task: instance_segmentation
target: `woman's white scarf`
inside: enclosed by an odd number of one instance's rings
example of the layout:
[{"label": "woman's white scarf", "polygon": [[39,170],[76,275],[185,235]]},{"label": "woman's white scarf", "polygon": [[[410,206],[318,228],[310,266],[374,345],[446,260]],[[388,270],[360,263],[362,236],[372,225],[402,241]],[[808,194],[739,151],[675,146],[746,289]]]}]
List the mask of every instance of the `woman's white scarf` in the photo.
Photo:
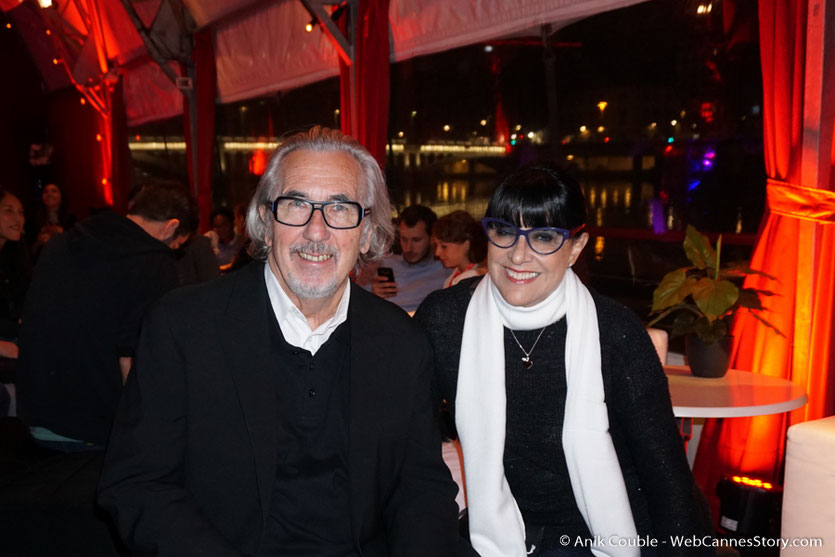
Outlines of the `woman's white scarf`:
[{"label": "woman's white scarf", "polygon": [[[473,292],[466,314],[460,357],[456,402],[456,424],[462,446],[466,478],[471,543],[482,557],[513,557],[526,555],[524,522],[504,474],[503,460],[506,430],[505,361],[503,327],[518,330],[538,329],[555,322],[565,315],[567,320],[565,359],[567,389],[562,441],[571,484],[578,507],[592,535],[601,537],[604,544],[590,548],[596,556],[638,556],[640,551],[635,546],[636,530],[622,474],[609,432],[601,369],[601,354],[596,309],[590,294],[569,267],[558,288],[543,301],[533,307],[517,307],[506,303],[488,274]],[[609,543],[616,539],[633,541],[628,548]]]}]

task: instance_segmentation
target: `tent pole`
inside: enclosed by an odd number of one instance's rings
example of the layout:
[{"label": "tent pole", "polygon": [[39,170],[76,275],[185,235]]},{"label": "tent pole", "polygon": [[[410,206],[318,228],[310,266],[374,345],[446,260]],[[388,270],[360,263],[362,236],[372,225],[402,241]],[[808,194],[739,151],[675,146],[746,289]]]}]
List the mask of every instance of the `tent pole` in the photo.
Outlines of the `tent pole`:
[{"label": "tent pole", "polygon": [[[350,126],[351,134],[356,136],[359,129],[358,77],[356,63],[356,37],[358,22],[359,0],[347,0],[347,2],[338,2],[334,0],[300,0],[306,9],[316,18],[323,31],[330,40],[342,60],[349,68]],[[334,21],[331,14],[326,11],[325,7],[334,5],[343,5],[347,7],[348,13],[348,28],[344,34],[340,30]]]},{"label": "tent pole", "polygon": [[[198,117],[198,111],[196,90],[193,86],[190,88],[181,90],[186,98],[189,112],[189,132],[191,139],[191,158],[190,163],[192,166],[192,191],[196,199],[199,195],[199,173],[200,169],[199,165],[198,132],[199,128]],[[195,77],[196,73],[196,69],[194,64],[186,64],[187,72],[192,84],[196,83]]]}]

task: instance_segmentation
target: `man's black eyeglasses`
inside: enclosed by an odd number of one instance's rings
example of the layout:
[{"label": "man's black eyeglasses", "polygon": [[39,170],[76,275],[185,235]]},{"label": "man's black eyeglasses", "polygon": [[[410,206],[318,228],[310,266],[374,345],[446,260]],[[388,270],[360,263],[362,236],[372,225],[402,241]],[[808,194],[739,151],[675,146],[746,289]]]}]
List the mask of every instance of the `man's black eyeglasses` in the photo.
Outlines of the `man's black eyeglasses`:
[{"label": "man's black eyeglasses", "polygon": [[557,252],[568,238],[573,237],[583,229],[585,225],[581,225],[571,230],[553,227],[542,227],[523,230],[512,224],[499,219],[484,217],[481,222],[489,241],[497,247],[505,249],[513,247],[517,242],[520,235],[525,237],[530,248],[535,252],[541,255],[547,255]]},{"label": "man's black eyeglasses", "polygon": [[286,196],[279,196],[271,203],[271,211],[276,221],[282,224],[297,227],[305,226],[310,220],[315,210],[320,211],[327,226],[334,229],[350,229],[358,227],[365,216],[371,213],[371,209],[362,207],[357,201],[334,201],[316,202],[296,197]]}]

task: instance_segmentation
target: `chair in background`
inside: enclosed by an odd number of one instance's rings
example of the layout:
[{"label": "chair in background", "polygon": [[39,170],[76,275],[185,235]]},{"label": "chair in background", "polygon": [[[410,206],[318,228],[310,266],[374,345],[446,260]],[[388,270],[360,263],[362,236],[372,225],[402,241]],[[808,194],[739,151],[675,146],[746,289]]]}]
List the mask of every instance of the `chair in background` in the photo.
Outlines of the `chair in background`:
[{"label": "chair in background", "polygon": [[783,499],[781,538],[821,538],[824,542],[818,547],[788,547],[781,550],[781,557],[801,557],[832,556],[835,545],[835,416],[793,425],[788,430],[788,437]]}]

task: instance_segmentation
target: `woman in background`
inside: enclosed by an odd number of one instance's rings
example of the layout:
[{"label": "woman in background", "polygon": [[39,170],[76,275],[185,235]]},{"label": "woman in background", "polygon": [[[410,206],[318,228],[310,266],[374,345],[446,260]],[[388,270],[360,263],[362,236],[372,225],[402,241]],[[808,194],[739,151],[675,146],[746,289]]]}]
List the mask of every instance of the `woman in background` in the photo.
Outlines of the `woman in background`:
[{"label": "woman in background", "polygon": [[31,277],[31,261],[27,247],[23,245],[22,239],[25,219],[22,204],[16,196],[0,187],[0,417],[6,416],[10,410],[11,399],[3,384],[14,384],[16,380],[16,363],[18,356],[17,339],[25,294]]},{"label": "woman in background", "polygon": [[435,248],[435,255],[447,269],[452,269],[451,273],[444,283],[443,288],[454,285],[464,279],[482,275],[487,271],[484,265],[487,252],[487,242],[480,224],[466,211],[458,210],[439,218],[433,226],[432,231]]},{"label": "woman in background", "polygon": [[76,217],[66,209],[64,197],[59,187],[53,183],[48,183],[41,192],[41,204],[36,214],[35,225],[35,241],[33,247],[33,252],[36,256],[44,244],[55,235],[64,232],[76,224]]},{"label": "woman in background", "polygon": [[0,187],[0,340],[0,356],[17,358],[17,347],[15,343],[19,327],[19,322],[22,312],[24,298],[31,276],[31,260],[22,242],[25,219],[22,204],[15,195]]}]

